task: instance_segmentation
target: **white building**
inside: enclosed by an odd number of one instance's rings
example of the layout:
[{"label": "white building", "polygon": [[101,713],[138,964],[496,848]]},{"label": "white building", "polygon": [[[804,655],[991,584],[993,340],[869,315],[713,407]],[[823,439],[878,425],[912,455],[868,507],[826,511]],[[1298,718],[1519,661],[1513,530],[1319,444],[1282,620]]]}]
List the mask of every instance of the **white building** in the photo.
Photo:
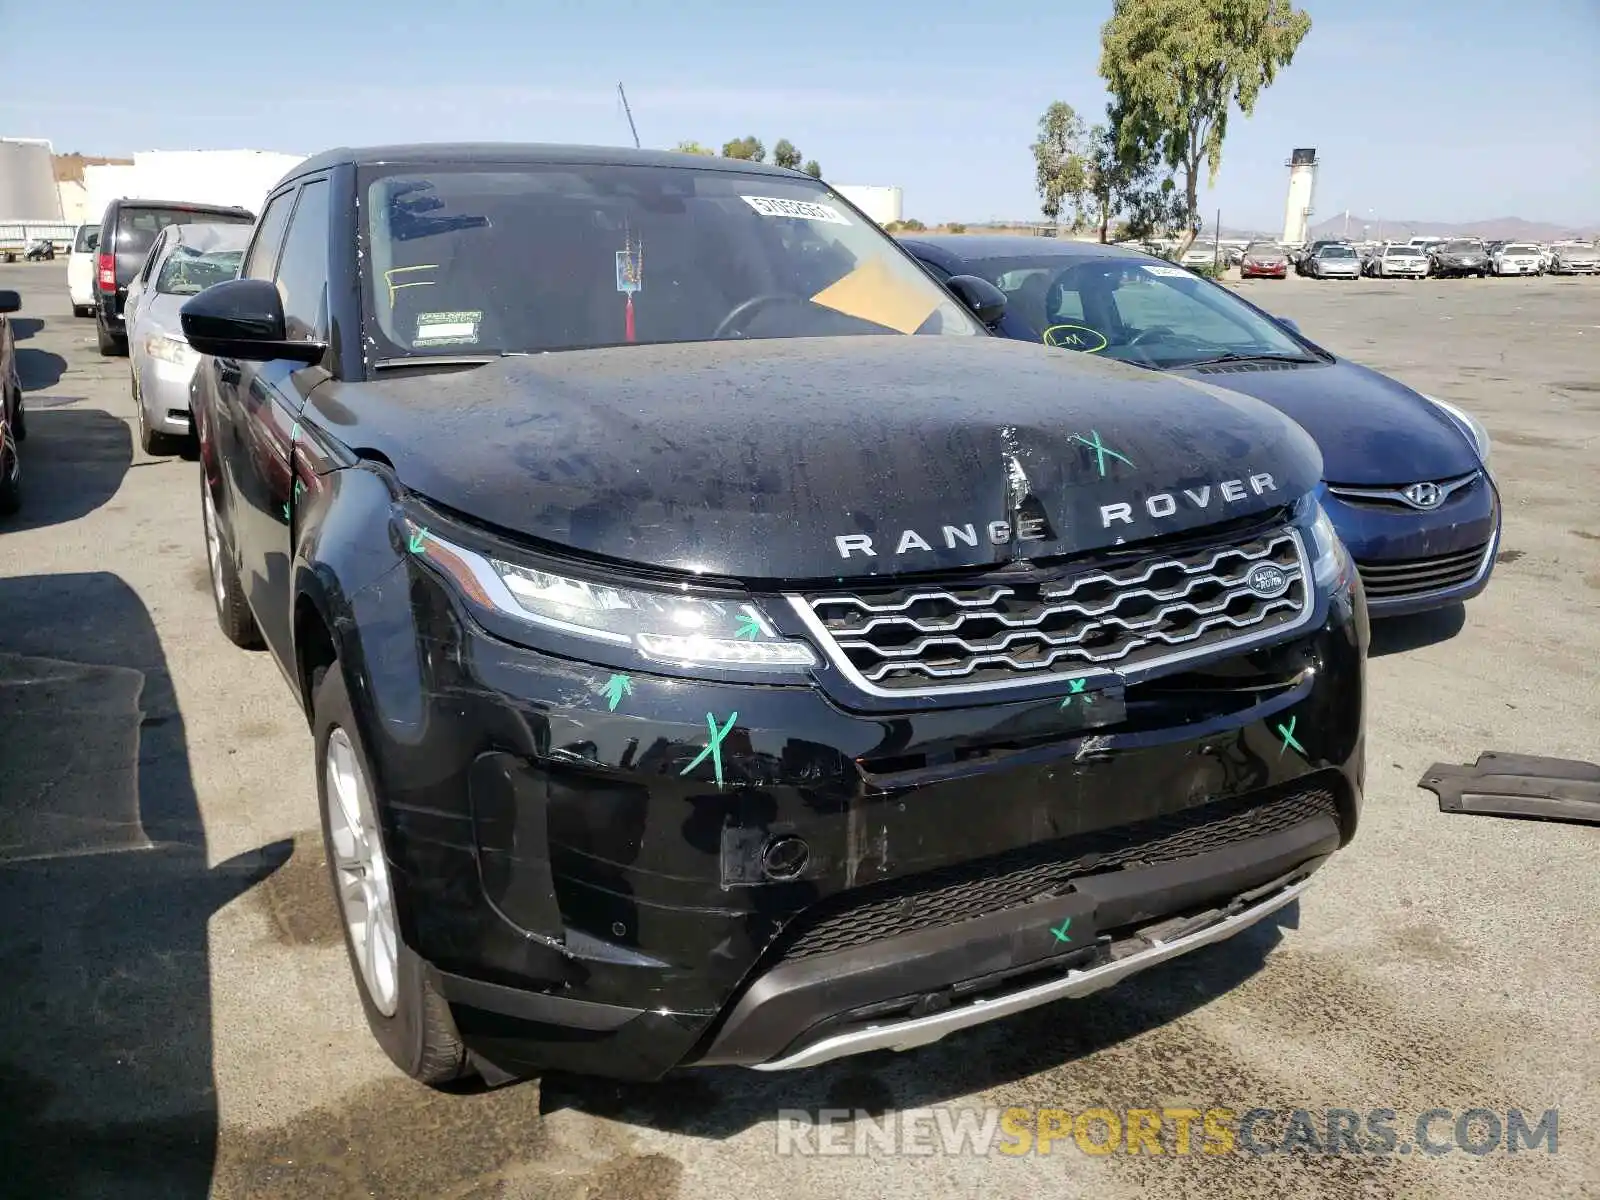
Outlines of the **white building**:
[{"label": "white building", "polygon": [[903,220],[903,201],[901,188],[885,186],[831,184],[833,190],[858,207],[869,217],[880,225]]},{"label": "white building", "polygon": [[1314,195],[1317,164],[1315,149],[1297,147],[1286,164],[1290,170],[1283,231],[1280,244],[1287,246],[1297,246],[1305,243],[1311,215],[1314,210]]},{"label": "white building", "polygon": [[110,201],[117,198],[177,201],[240,206],[258,214],[268,192],[288,171],[303,160],[305,156],[254,150],[208,150],[200,151],[148,151],[135,153],[133,164],[91,165],[84,168],[83,221],[98,221]]}]

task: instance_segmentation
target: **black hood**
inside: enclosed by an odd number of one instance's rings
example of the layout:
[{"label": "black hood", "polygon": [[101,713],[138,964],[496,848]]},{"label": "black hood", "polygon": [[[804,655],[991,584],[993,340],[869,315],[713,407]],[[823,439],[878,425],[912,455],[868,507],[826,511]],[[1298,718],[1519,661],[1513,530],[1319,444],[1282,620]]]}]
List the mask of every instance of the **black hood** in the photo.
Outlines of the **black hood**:
[{"label": "black hood", "polygon": [[713,342],[571,351],[508,359],[471,370],[324,386],[313,393],[307,415],[353,449],[375,449],[391,461],[405,487],[470,518],[590,555],[666,569],[748,579],[797,579],[904,573],[1066,555],[1194,528],[1286,504],[1316,485],[1322,471],[1318,449],[1306,433],[1262,403],[1212,386],[1048,348],[992,338],[886,336]]}]

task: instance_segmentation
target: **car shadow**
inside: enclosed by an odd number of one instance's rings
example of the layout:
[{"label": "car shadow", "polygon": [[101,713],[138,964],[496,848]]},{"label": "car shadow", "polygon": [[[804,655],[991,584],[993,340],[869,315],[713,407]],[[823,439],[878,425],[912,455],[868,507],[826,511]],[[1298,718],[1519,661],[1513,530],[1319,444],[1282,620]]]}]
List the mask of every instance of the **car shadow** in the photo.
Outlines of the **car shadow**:
[{"label": "car shadow", "polygon": [[1446,641],[1458,635],[1465,625],[1466,612],[1463,602],[1420,613],[1371,620],[1369,658],[1414,650]]},{"label": "car shadow", "polygon": [[653,1084],[621,1083],[562,1074],[545,1075],[540,1081],[540,1103],[544,1112],[568,1108],[665,1132],[721,1140],[772,1119],[783,1109],[815,1111],[822,1108],[861,1110],[873,1116],[947,1103],[961,1097],[1016,1082],[1117,1045],[1184,1016],[1237,987],[1261,969],[1285,929],[1299,926],[1299,906],[1298,900],[1221,944],[1196,951],[1085,998],[1047,1004],[1009,1018],[952,1035],[937,1044],[904,1053],[881,1051],[794,1072],[767,1073],[739,1068],[688,1069]]},{"label": "car shadow", "polygon": [[211,867],[190,771],[184,725],[161,644],[143,602],[119,577],[108,573],[0,578],[0,611],[6,614],[5,652],[0,653],[0,951],[0,1158],[5,1164],[4,1193],[20,1196],[206,1197],[211,1187],[219,1121],[213,1070],[207,925],[210,915],[272,873],[290,854],[290,842],[276,843]]},{"label": "car shadow", "polygon": [[62,356],[53,352],[30,348],[18,347],[15,352],[17,371],[24,393],[49,388],[59,381],[67,369],[67,362]]},{"label": "car shadow", "polygon": [[17,513],[0,521],[0,533],[39,528],[77,520],[108,502],[116,493],[133,459],[133,438],[127,423],[100,409],[38,408],[26,404],[27,440],[21,445],[22,479],[22,505]]},{"label": "car shadow", "polygon": [[15,341],[20,342],[31,338],[44,327],[44,322],[41,318],[21,317],[11,317],[9,321]]}]

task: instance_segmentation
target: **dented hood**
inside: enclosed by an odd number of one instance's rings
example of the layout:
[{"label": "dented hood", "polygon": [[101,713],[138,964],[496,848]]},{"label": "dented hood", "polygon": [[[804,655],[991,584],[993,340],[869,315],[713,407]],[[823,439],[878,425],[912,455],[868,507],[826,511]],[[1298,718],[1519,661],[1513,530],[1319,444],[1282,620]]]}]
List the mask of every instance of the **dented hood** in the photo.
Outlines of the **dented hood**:
[{"label": "dented hood", "polygon": [[380,451],[408,489],[481,522],[584,554],[667,569],[749,579],[829,578],[912,572],[1059,556],[1194,528],[1282,505],[1315,486],[1322,470],[1317,447],[1299,427],[1256,400],[1192,381],[998,338],[844,337],[631,346],[510,358],[470,370],[325,386],[314,391],[306,414],[353,449]]}]

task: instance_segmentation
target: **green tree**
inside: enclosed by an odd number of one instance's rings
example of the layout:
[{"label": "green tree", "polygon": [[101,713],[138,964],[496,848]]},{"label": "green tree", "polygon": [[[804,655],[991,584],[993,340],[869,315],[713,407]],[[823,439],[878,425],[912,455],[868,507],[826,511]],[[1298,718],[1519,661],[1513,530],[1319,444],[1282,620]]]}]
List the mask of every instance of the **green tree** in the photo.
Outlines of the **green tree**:
[{"label": "green tree", "polygon": [[802,162],[802,155],[787,138],[778,140],[773,149],[773,163],[777,166],[789,169],[798,169]]},{"label": "green tree", "polygon": [[1156,151],[1169,168],[1184,176],[1182,253],[1192,242],[1198,227],[1198,183],[1202,161],[1209,167],[1208,183],[1215,184],[1231,107],[1249,117],[1260,94],[1290,62],[1312,23],[1308,14],[1293,7],[1292,0],[1115,0],[1113,14],[1102,28],[1102,52],[1099,69],[1120,113],[1115,128],[1119,150],[1136,161],[1143,151]]},{"label": "green tree", "polygon": [[686,140],[677,144],[673,149],[678,152],[699,155],[711,156],[715,153],[710,149],[693,140]]},{"label": "green tree", "polygon": [[1116,111],[1108,110],[1109,126],[1096,126],[1089,132],[1088,179],[1081,216],[1086,212],[1096,226],[1101,243],[1110,241],[1112,220],[1122,216],[1122,230],[1114,240],[1149,237],[1180,225],[1184,219],[1183,206],[1171,175],[1156,151],[1138,145],[1125,150],[1118,145]]},{"label": "green tree", "polygon": [[820,178],[823,170],[817,160],[811,159],[804,164],[803,171],[814,178]]},{"label": "green tree", "polygon": [[759,162],[765,161],[766,149],[761,141],[752,135],[726,142],[722,148],[722,157]]},{"label": "green tree", "polygon": [[1057,222],[1065,204],[1072,202],[1075,208],[1080,207],[1088,186],[1088,166],[1085,143],[1086,133],[1084,123],[1069,104],[1057,101],[1050,104],[1039,121],[1039,135],[1032,146],[1036,167],[1036,183],[1044,216],[1052,222]]}]

